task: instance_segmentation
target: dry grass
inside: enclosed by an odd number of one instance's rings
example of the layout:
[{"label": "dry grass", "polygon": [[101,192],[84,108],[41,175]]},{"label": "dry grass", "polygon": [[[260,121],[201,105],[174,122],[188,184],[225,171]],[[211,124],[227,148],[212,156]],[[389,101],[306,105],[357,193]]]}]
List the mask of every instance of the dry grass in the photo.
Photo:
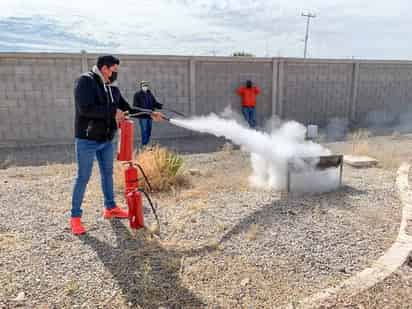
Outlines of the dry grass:
[{"label": "dry grass", "polygon": [[401,163],[402,159],[397,156],[397,152],[395,146],[391,145],[393,146],[380,147],[374,146],[373,149],[377,149],[372,153],[379,162],[379,166],[385,169],[394,169],[399,167]]},{"label": "dry grass", "polygon": [[[248,260],[246,256],[232,255],[225,255],[224,251],[222,252],[219,244],[216,251],[213,251],[206,260],[195,260],[191,259],[185,266],[185,270],[182,276],[184,282],[191,285],[201,295],[206,295],[216,304],[209,307],[230,308],[274,308],[293,300],[303,291],[300,291],[277,273],[273,277],[266,274],[260,269]],[[284,295],[281,299],[277,295]],[[292,284],[294,279],[289,279]],[[202,278],[199,278],[199,274],[202,274]]]},{"label": "dry grass", "polygon": [[349,150],[353,155],[368,156],[375,158],[379,161],[379,167],[386,169],[393,169],[398,167],[401,163],[401,159],[397,156],[397,152],[395,146],[381,145],[371,140],[371,134],[368,130],[364,129],[360,129],[349,136]]},{"label": "dry grass", "polygon": [[313,140],[317,143],[325,143],[327,140],[327,135],[325,134],[318,134],[318,136]]},{"label": "dry grass", "polygon": [[72,295],[76,293],[79,289],[79,285],[77,281],[73,280],[71,280],[65,285],[64,290],[65,294],[68,295]]},{"label": "dry grass", "polygon": [[223,152],[232,153],[234,150],[234,145],[228,142],[227,142],[221,147],[221,151]]},{"label": "dry grass", "polygon": [[233,144],[226,142],[227,143],[223,144],[219,152],[217,152],[217,159],[222,160],[229,160],[235,150]]},{"label": "dry grass", "polygon": [[209,195],[209,190],[203,189],[189,189],[191,190],[187,190],[180,192],[180,194],[176,197],[176,201],[180,201],[190,199],[207,199]]},{"label": "dry grass", "polygon": [[[187,178],[182,174],[183,159],[175,153],[163,147],[157,146],[150,149],[147,149],[139,153],[136,158],[137,162],[141,165],[147,176],[151,184],[153,191],[159,192],[164,191],[168,191],[175,187],[180,187],[187,184]],[[145,189],[149,189],[146,183],[145,184]]]},{"label": "dry grass", "polygon": [[190,214],[194,214],[199,212],[206,208],[207,204],[204,202],[197,202],[189,205],[188,208]]},{"label": "dry grass", "polygon": [[364,156],[370,155],[370,146],[369,139],[371,135],[371,134],[368,130],[364,129],[361,129],[351,134],[350,134],[349,138],[351,149],[352,154],[357,155],[366,155]]},{"label": "dry grass", "polygon": [[0,162],[0,169],[6,169],[12,166],[13,164],[13,158],[12,160],[11,156],[7,156],[7,158],[1,161]]},{"label": "dry grass", "polygon": [[[166,148],[158,146],[154,146],[153,148],[148,148],[136,154],[136,162],[142,167],[151,185],[152,192],[163,192],[172,190],[176,190],[176,188],[188,186],[189,182],[187,177],[183,172],[183,158],[177,154],[170,151]],[[124,190],[124,173],[125,165],[117,162],[114,172],[115,183],[118,190]],[[139,182],[145,190],[150,191],[148,186],[141,174],[140,177]]]}]

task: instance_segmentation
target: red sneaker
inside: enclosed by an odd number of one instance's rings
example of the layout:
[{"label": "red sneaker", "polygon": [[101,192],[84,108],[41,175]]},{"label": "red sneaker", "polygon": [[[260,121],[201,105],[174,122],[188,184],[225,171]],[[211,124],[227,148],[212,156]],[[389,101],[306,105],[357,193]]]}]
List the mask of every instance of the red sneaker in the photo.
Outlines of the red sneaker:
[{"label": "red sneaker", "polygon": [[105,209],[104,212],[104,218],[107,219],[115,218],[119,218],[123,219],[128,218],[128,211],[124,210],[117,206],[115,208],[109,209]]},{"label": "red sneaker", "polygon": [[73,234],[76,235],[80,235],[85,233],[86,231],[84,227],[81,222],[81,218],[79,217],[72,217],[71,220],[71,229]]}]

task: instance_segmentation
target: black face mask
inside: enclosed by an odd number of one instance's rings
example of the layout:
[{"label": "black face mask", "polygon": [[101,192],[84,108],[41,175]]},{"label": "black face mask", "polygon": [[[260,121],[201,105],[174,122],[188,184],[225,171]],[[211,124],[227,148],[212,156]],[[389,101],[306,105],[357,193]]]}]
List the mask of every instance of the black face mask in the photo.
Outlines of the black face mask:
[{"label": "black face mask", "polygon": [[253,87],[252,86],[252,82],[251,81],[247,81],[246,83],[246,87],[249,88]]},{"label": "black face mask", "polygon": [[111,77],[110,75],[109,81],[112,83],[117,80],[118,74],[118,72],[113,71]]}]

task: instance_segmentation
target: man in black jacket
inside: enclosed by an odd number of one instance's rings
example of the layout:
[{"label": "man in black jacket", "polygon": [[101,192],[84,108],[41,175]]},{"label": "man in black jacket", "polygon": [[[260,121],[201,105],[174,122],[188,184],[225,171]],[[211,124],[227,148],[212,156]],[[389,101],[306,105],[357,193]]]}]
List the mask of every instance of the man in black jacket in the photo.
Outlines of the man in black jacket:
[{"label": "man in black jacket", "polygon": [[[145,81],[140,81],[140,90],[135,93],[134,97],[133,106],[144,109],[153,111],[156,109],[162,109],[162,105],[158,102],[149,88],[149,82]],[[141,136],[142,146],[146,146],[150,141],[151,134],[152,128],[152,119],[147,118],[145,119],[139,119],[139,121],[141,132]]]},{"label": "man in black jacket", "polygon": [[[85,233],[85,229],[81,222],[82,211],[81,206],[88,181],[91,175],[94,159],[96,157],[100,168],[101,184],[104,197],[104,218],[128,218],[128,213],[116,205],[113,186],[113,170],[114,150],[112,141],[117,129],[117,122],[123,119],[125,110],[135,114],[141,109],[131,107],[122,96],[118,88],[111,84],[116,80],[120,60],[113,56],[107,55],[98,58],[97,65],[93,67],[92,71],[82,74],[76,82],[74,90],[75,108],[75,138],[76,158],[78,170],[73,193],[71,215],[71,226],[73,234],[79,235]],[[156,121],[162,121],[162,113],[153,112],[149,115],[139,116],[146,118],[152,118]]]}]

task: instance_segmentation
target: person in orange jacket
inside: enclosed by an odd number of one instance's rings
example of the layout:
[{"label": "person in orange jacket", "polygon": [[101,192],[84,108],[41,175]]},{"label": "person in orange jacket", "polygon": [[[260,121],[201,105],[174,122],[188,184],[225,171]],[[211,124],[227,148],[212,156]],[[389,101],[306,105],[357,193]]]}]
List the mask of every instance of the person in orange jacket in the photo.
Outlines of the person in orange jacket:
[{"label": "person in orange jacket", "polygon": [[242,99],[242,113],[244,117],[248,123],[251,128],[256,128],[256,96],[260,94],[260,88],[253,85],[252,81],[248,80],[246,82],[246,86],[242,86],[237,89],[237,93]]}]

